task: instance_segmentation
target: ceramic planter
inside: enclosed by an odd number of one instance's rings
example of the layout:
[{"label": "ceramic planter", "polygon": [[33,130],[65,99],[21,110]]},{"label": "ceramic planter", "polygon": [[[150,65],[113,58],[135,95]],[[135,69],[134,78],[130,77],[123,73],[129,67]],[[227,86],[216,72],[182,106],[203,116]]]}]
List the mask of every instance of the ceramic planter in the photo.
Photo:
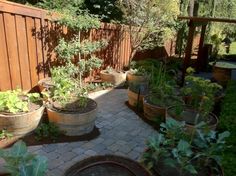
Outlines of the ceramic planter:
[{"label": "ceramic planter", "polygon": [[126,72],[119,71],[115,71],[109,72],[107,70],[103,70],[100,72],[100,76],[103,82],[106,82],[111,83],[115,86],[123,86],[126,81]]},{"label": "ceramic planter", "polygon": [[24,113],[14,114],[10,113],[6,114],[0,114],[0,130],[5,129],[14,136],[18,136],[20,137],[24,136],[29,133],[36,129],[40,121],[43,114],[44,110],[45,107],[42,104],[38,109],[28,112]]},{"label": "ceramic planter", "polygon": [[130,72],[128,72],[127,75],[127,80],[130,84],[130,82],[141,83],[148,83],[149,79],[148,80],[148,76],[139,75],[135,75]]},{"label": "ceramic planter", "polygon": [[65,135],[72,136],[78,136],[83,135],[89,133],[94,129],[97,112],[97,104],[94,100],[90,99],[90,101],[92,101],[94,105],[93,109],[86,112],[74,111],[61,111],[57,109],[48,107],[47,108],[48,117],[49,121],[54,123],[58,126],[61,131],[65,133]]},{"label": "ceramic planter", "polygon": [[141,94],[131,91],[133,90],[128,89],[128,101],[129,105],[133,106],[134,107],[142,107],[143,103],[143,99],[145,95],[146,97],[146,94],[143,94],[139,93]]}]

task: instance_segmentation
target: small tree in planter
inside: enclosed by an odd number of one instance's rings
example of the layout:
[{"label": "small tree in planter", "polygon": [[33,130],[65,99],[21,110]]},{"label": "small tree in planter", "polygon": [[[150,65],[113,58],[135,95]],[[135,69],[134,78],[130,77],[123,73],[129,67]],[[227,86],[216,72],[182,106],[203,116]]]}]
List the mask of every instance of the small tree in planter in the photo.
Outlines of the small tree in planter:
[{"label": "small tree in planter", "polygon": [[[53,85],[45,95],[47,95],[49,99],[48,108],[47,107],[49,120],[59,126],[60,130],[64,131],[68,135],[74,136],[75,135],[80,135],[91,132],[94,127],[96,116],[97,105],[95,101],[87,97],[87,90],[86,85],[83,80],[85,73],[91,73],[92,70],[101,67],[102,61],[94,55],[92,53],[99,50],[106,45],[106,41],[92,41],[88,39],[82,39],[81,32],[87,31],[92,28],[99,28],[99,22],[97,18],[88,14],[88,13],[81,11],[71,11],[65,10],[58,21],[61,25],[65,25],[74,32],[78,32],[78,34],[73,36],[72,39],[68,39],[62,38],[56,48],[56,53],[57,51],[59,62],[61,60],[62,66],[52,68],[51,71]],[[81,58],[83,54],[84,58]],[[78,55],[78,58],[74,57]]]},{"label": "small tree in planter", "polygon": [[9,132],[13,134],[15,136],[21,137],[34,130],[38,125],[40,121],[43,114],[44,108],[43,103],[38,93],[26,93],[19,89],[15,90],[9,90],[4,92],[0,92],[0,130],[4,130],[5,129]]},{"label": "small tree in planter", "polygon": [[157,135],[149,140],[147,144],[147,149],[143,155],[143,163],[151,170],[155,173],[161,176],[174,175],[178,176],[197,175],[197,176],[204,175],[218,175],[223,176],[223,172],[221,166],[220,160],[221,158],[220,153],[224,150],[225,146],[225,138],[229,136],[229,132],[218,133],[215,131],[210,131],[197,129],[197,130],[190,134],[186,130],[184,122],[179,122],[169,117],[166,122],[161,124],[161,132],[157,133]]}]

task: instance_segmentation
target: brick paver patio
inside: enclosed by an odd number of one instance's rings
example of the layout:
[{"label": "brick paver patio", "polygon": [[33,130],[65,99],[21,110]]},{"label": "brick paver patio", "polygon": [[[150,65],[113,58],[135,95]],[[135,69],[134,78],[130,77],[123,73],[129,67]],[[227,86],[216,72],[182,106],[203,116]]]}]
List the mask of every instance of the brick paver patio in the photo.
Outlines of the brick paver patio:
[{"label": "brick paver patio", "polygon": [[33,146],[29,147],[29,151],[42,155],[46,156],[48,158],[49,162],[47,175],[52,176],[59,176],[63,174],[67,168],[79,161],[90,156],[99,155],[110,154],[114,154],[128,157],[135,160],[139,160],[142,153],[144,151],[146,139],[151,136],[155,132],[149,125],[145,123],[132,111],[124,104],[127,99],[127,90],[123,89],[115,89],[110,91],[106,90],[97,92],[89,95],[97,101],[98,105],[98,115],[96,125],[98,127],[101,134],[95,139],[88,141],[84,141],[68,143],[50,144],[39,146]]}]

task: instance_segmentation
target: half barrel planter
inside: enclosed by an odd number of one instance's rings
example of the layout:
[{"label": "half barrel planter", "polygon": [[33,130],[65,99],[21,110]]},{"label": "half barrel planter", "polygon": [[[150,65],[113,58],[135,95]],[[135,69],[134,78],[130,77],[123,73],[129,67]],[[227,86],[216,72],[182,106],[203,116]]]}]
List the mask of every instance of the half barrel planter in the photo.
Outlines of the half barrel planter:
[{"label": "half barrel planter", "polygon": [[0,114],[0,130],[6,129],[9,133],[13,134],[13,136],[18,137],[22,137],[28,134],[37,128],[38,124],[39,124],[41,119],[43,115],[44,109],[45,108],[42,104],[38,109],[28,112],[24,113],[14,114],[11,113],[7,114]]},{"label": "half barrel planter", "polygon": [[90,133],[94,128],[95,124],[96,117],[97,113],[97,104],[94,100],[90,99],[95,105],[95,107],[91,110],[87,112],[83,112],[83,113],[76,111],[59,111],[58,109],[52,108],[47,107],[47,110],[49,122],[51,122],[55,123],[63,133],[68,136],[78,136]]},{"label": "half barrel planter", "polygon": [[115,86],[123,86],[125,84],[126,80],[126,72],[120,71],[115,71],[109,72],[105,70],[102,70],[100,73],[101,80],[104,82],[107,82],[113,84]]}]

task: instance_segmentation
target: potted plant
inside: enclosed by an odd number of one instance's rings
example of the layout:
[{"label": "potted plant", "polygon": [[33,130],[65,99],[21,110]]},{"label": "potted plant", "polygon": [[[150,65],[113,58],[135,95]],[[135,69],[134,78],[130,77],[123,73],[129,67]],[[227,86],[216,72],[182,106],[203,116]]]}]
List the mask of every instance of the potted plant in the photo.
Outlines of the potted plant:
[{"label": "potted plant", "polygon": [[38,93],[26,93],[19,89],[15,90],[9,90],[4,92],[0,92],[0,130],[6,130],[14,136],[16,136],[20,137],[25,135],[33,131],[38,125],[40,121],[44,111],[43,101]]},{"label": "potted plant", "polygon": [[107,42],[103,40],[97,41],[92,41],[86,34],[83,38],[81,35],[82,32],[88,32],[91,28],[95,29],[99,27],[100,23],[97,17],[89,14],[86,11],[69,9],[64,9],[60,14],[58,19],[56,19],[59,24],[64,25],[70,30],[73,35],[67,38],[61,38],[55,50],[58,56],[61,66],[53,67],[51,70],[52,87],[43,94],[47,97],[47,109],[49,121],[55,123],[61,131],[65,132],[65,134],[70,136],[81,135],[91,132],[93,130],[95,123],[97,108],[97,103],[86,95],[88,94],[86,83],[83,78],[89,74],[91,78],[91,74],[94,69],[98,69],[102,64],[102,60],[96,57],[93,53],[98,51],[102,48],[106,46]]},{"label": "potted plant", "polygon": [[137,62],[136,61],[132,61],[130,64],[130,69],[127,73],[127,79],[130,84],[130,82],[143,83],[147,83],[149,80],[149,76],[147,75],[149,75],[145,68],[141,65],[137,64]]},{"label": "potted plant", "polygon": [[143,102],[144,116],[149,120],[155,121],[160,123],[165,121],[166,114],[167,108],[174,105],[183,104],[183,101],[179,98],[174,90],[175,84],[171,84],[171,83],[167,81],[168,77],[166,73],[166,68],[161,64],[158,71],[157,70],[153,70],[151,76],[150,91],[148,95],[147,95],[143,98]]},{"label": "potted plant", "polygon": [[126,72],[122,71],[117,71],[111,67],[109,66],[105,69],[107,70],[101,70],[100,73],[101,80],[104,82],[107,82],[113,84],[115,86],[123,86],[125,84],[126,80]]},{"label": "potted plant", "polygon": [[166,122],[161,124],[161,130],[157,133],[155,137],[150,138],[147,143],[147,148],[142,157],[142,161],[147,167],[149,169],[157,175],[164,176],[174,175],[177,176],[188,176],[192,175],[201,176],[214,176],[218,175],[223,176],[223,171],[221,167],[220,159],[221,157],[220,153],[224,150],[225,146],[225,138],[229,136],[229,132],[218,133],[215,131],[204,130],[198,129],[194,131],[191,134],[186,131],[185,124],[184,122],[179,122],[169,117]]},{"label": "potted plant", "polygon": [[218,123],[218,119],[216,115],[212,113],[213,107],[214,109],[215,100],[215,96],[218,91],[222,89],[222,87],[216,83],[211,83],[210,80],[206,80],[202,78],[189,75],[190,76],[186,76],[186,81],[185,85],[181,90],[185,96],[184,95],[185,102],[188,106],[174,106],[168,109],[168,116],[172,117],[179,120],[184,120],[191,131],[191,129],[196,125],[201,122],[206,122],[209,126],[211,129],[215,129]]},{"label": "potted plant", "polygon": [[42,176],[46,175],[47,165],[47,158],[43,156],[37,155],[32,154],[27,151],[27,147],[26,145],[23,141],[19,141],[13,145],[10,149],[6,150],[7,149],[1,150],[0,151],[0,157],[4,159],[6,162],[5,166],[6,170],[6,175],[17,176],[24,176],[22,175],[29,176]]}]

